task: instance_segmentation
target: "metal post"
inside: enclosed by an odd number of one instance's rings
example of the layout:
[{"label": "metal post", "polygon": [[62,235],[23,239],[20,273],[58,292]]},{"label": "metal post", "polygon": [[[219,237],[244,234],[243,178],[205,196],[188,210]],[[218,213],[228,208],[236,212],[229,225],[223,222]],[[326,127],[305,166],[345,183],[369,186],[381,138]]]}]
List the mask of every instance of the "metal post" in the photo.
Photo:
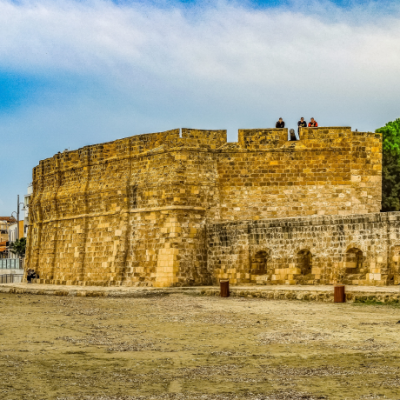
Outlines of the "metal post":
[{"label": "metal post", "polygon": [[334,303],[342,303],[346,302],[345,287],[344,285],[335,285],[334,288]]},{"label": "metal post", "polygon": [[19,195],[17,195],[17,240],[19,240],[19,218],[20,208]]},{"label": "metal post", "polygon": [[220,279],[220,297],[229,297],[229,279]]}]

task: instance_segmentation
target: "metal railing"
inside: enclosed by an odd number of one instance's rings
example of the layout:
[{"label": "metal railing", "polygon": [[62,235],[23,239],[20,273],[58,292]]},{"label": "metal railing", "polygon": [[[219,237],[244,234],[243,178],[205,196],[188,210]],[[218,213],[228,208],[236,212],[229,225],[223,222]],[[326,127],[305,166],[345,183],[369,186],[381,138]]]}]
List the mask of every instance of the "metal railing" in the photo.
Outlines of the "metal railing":
[{"label": "metal railing", "polygon": [[23,259],[13,258],[15,259],[9,258],[5,258],[7,259],[0,259],[0,270],[3,269],[23,269]]},{"label": "metal railing", "polygon": [[3,283],[21,283],[23,278],[23,274],[3,274],[5,275],[0,275],[0,284]]}]

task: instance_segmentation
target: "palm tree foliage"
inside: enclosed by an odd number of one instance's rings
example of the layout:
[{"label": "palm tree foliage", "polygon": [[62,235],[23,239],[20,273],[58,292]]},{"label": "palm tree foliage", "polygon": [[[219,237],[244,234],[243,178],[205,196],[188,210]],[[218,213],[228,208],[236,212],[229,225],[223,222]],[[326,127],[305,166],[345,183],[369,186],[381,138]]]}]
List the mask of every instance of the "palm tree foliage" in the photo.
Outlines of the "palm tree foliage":
[{"label": "palm tree foliage", "polygon": [[9,247],[11,252],[12,253],[18,255],[18,257],[22,257],[25,255],[26,245],[26,238],[16,239],[13,243],[11,243]]}]

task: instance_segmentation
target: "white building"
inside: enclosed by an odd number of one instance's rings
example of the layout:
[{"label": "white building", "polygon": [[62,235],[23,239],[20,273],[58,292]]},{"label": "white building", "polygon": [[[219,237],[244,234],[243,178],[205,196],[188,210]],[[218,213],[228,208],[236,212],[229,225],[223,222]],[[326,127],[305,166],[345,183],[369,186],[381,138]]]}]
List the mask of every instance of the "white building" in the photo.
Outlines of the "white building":
[{"label": "white building", "polygon": [[24,213],[24,237],[27,237],[29,221],[29,207],[30,199],[33,193],[33,188],[32,183],[28,186],[27,190],[27,194],[24,197],[24,209],[23,207]]},{"label": "white building", "polygon": [[[15,223],[10,224],[8,228],[9,244],[13,243],[18,237],[18,225],[15,221]],[[20,221],[19,224],[20,229],[19,232],[19,238],[23,238],[24,221]],[[8,257],[8,258],[13,259],[19,258],[18,257],[18,256],[10,251],[9,250]]]}]

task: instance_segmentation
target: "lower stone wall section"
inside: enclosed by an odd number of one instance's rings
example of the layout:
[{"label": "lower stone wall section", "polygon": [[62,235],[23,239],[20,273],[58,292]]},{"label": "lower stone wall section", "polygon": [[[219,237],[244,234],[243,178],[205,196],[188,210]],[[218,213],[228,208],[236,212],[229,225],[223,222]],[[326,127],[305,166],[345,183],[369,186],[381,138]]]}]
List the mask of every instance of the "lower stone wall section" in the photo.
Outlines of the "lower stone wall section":
[{"label": "lower stone wall section", "polygon": [[[231,288],[230,292],[230,296],[236,298],[254,298],[270,300],[291,300],[314,301],[333,303],[334,301],[333,287],[331,291],[320,290],[316,286],[314,290],[300,291],[295,291],[287,289],[269,289],[260,291],[250,288],[242,289],[244,288]],[[390,292],[383,292],[379,293],[370,291],[359,291],[355,292],[346,292],[346,302],[353,303],[371,303],[400,304],[400,293]],[[207,296],[220,296],[220,292],[218,288],[213,289],[203,290],[199,294]]]},{"label": "lower stone wall section", "polygon": [[[18,294],[89,297],[132,298],[145,298],[181,294],[193,296],[220,296],[220,292],[218,287],[181,287],[159,288],[144,287],[130,288],[123,287],[115,288],[108,287],[102,288],[81,287],[73,286],[61,286],[55,285],[47,286],[32,284],[6,284],[4,285],[0,284],[0,293]],[[309,288],[303,287],[280,287],[282,286],[264,287],[232,287],[230,290],[230,297],[223,300],[228,302],[233,298],[242,298],[272,300],[290,300],[315,301],[333,303],[333,287],[321,286],[317,286]],[[376,288],[346,287],[346,302],[353,303],[379,303],[391,305],[395,305],[400,303],[400,294],[397,288]],[[341,307],[343,305],[339,304],[337,306]]]},{"label": "lower stone wall section", "polygon": [[43,223],[37,229],[41,231],[36,234],[37,240],[32,243],[27,254],[29,261],[26,267],[34,269],[39,276],[39,282],[44,284],[92,286],[151,286],[158,287],[204,285],[212,284],[207,268],[206,235],[205,231],[204,210],[198,207],[155,207],[150,209],[132,210],[116,214],[86,217],[75,219],[65,219]]},{"label": "lower stone wall section", "polygon": [[236,285],[258,284],[263,285],[277,284],[304,285],[331,284],[340,283],[352,285],[368,285],[375,286],[396,285],[400,283],[399,265],[400,259],[400,212],[342,216],[306,217],[251,221],[236,221],[207,224],[208,269],[213,276],[213,283],[217,284],[219,279],[229,279],[231,284]]}]

